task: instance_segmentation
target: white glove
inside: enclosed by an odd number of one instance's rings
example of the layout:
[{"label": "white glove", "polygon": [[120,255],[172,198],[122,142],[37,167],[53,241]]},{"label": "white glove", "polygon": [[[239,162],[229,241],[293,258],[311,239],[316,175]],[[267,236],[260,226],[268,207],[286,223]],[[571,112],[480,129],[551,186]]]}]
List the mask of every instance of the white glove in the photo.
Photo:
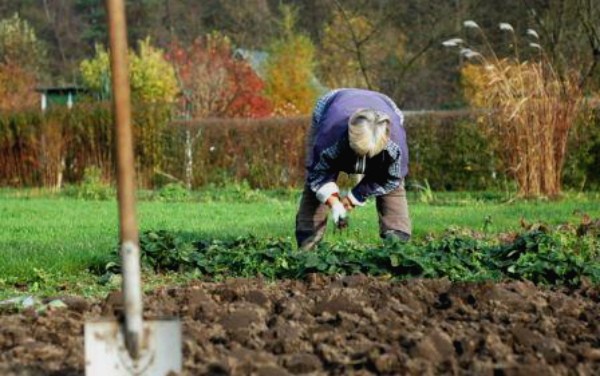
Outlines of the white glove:
[{"label": "white glove", "polygon": [[347,211],[341,201],[337,200],[331,207],[332,211],[332,218],[336,226],[340,227],[340,221],[341,221],[343,225],[346,221],[347,217]]}]

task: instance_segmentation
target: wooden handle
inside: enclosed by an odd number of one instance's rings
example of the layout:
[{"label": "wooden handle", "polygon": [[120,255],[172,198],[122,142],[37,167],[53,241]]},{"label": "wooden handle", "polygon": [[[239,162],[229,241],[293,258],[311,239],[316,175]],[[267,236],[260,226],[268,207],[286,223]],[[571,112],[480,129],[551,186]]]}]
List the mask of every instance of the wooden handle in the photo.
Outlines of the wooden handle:
[{"label": "wooden handle", "polygon": [[117,146],[117,189],[119,213],[124,303],[125,307],[125,337],[127,348],[132,358],[139,358],[143,337],[142,304],[139,243],[135,209],[135,172],[131,120],[130,88],[128,62],[128,53],[125,8],[123,0],[107,0],[110,43],[110,57],[112,76],[113,103]]}]

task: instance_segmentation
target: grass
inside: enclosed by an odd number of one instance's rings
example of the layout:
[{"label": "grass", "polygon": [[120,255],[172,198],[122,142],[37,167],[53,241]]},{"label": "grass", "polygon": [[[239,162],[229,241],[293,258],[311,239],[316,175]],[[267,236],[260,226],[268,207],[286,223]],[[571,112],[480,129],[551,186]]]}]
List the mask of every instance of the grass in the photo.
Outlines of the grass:
[{"label": "grass", "polygon": [[[0,298],[15,293],[15,286],[34,292],[50,284],[57,290],[65,289],[92,295],[97,291],[93,276],[85,271],[93,261],[104,257],[116,248],[117,240],[117,206],[115,201],[89,201],[71,198],[42,191],[1,190],[0,195],[0,272]],[[218,193],[213,191],[196,192],[183,202],[167,202],[148,192],[140,192],[141,201],[137,204],[140,230],[167,230],[191,239],[214,238],[228,238],[251,234],[257,237],[293,237],[295,214],[299,192],[268,191],[262,192],[243,189]],[[528,222],[544,222],[550,224],[579,221],[583,212],[594,218],[600,217],[599,197],[598,193],[570,195],[560,201],[522,201],[504,202],[495,197],[478,194],[436,194],[432,203],[421,203],[416,193],[410,195],[409,202],[415,238],[423,240],[430,234],[438,234],[451,227],[467,228],[492,233],[498,233],[518,230],[521,217]],[[375,206],[372,202],[352,213],[350,231],[344,234],[328,232],[326,241],[350,239],[366,244],[379,243]]]}]

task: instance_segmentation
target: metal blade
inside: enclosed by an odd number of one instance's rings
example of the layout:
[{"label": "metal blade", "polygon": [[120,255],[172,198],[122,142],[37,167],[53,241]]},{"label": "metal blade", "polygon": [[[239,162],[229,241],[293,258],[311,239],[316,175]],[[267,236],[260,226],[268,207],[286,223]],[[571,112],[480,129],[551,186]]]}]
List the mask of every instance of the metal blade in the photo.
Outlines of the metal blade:
[{"label": "metal blade", "polygon": [[101,320],[86,322],[85,327],[85,348],[86,376],[103,376],[108,375],[117,376],[148,375],[157,376],[176,375],[181,372],[182,364],[181,337],[181,324],[179,319],[166,318],[162,319],[145,320],[143,324],[144,330],[144,338],[139,359],[135,360],[131,358],[125,344],[122,325],[115,320]]}]

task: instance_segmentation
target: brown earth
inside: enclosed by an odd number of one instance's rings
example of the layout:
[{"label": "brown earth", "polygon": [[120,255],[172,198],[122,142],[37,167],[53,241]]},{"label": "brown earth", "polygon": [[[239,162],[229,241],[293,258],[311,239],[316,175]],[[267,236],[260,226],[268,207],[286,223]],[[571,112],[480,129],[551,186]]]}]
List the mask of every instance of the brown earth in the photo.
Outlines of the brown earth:
[{"label": "brown earth", "polygon": [[[274,284],[258,279],[233,279],[220,283],[197,282],[184,288],[163,288],[145,296],[145,308],[149,315],[178,315],[183,322],[184,375],[252,375],[393,374],[424,375],[438,374],[479,375],[600,375],[600,286],[589,286],[574,290],[540,288],[525,282],[473,284],[451,283],[445,280],[414,280],[394,282],[360,276],[332,278],[312,275],[304,281],[281,281]],[[119,314],[121,307],[119,294],[114,294],[101,302],[89,302],[79,298],[63,298],[68,308],[51,310],[41,316],[32,311],[0,313],[0,375],[82,375],[84,366],[83,341],[83,325],[86,319]]]}]

